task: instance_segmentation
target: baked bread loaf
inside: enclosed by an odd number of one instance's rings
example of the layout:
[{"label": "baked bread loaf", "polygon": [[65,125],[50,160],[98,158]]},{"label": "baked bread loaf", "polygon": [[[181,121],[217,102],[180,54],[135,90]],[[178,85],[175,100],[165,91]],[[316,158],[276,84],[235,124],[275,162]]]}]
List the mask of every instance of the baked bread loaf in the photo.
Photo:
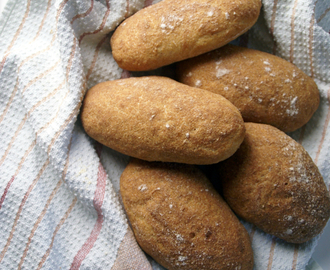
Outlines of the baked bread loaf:
[{"label": "baked bread loaf", "polygon": [[243,140],[245,129],[243,120],[237,108],[222,96],[203,90],[184,85],[168,78],[152,76],[150,77],[130,78],[100,83],[89,90],[86,95],[83,103],[81,117],[83,126],[88,135],[103,144],[117,151],[130,156],[150,161],[179,162],[191,164],[209,164],[216,163],[229,157],[235,152]]},{"label": "baked bread loaf", "polygon": [[244,141],[237,152],[227,160],[218,164],[219,175],[223,190],[223,196],[234,212],[243,219],[254,224],[261,229],[266,232],[291,243],[303,243],[320,234],[329,219],[330,213],[330,199],[328,190],[317,167],[302,146],[287,135],[274,127],[268,125],[252,123],[246,123],[246,135]]},{"label": "baked bread loaf", "polygon": [[215,49],[220,47],[231,41],[251,28],[258,18],[261,6],[261,0],[164,0],[156,4],[150,6],[139,11],[124,21],[115,31],[111,39],[111,45],[113,56],[120,67],[127,70],[136,71],[150,70],[201,54]]},{"label": "baked bread loaf", "polygon": [[308,122],[318,107],[320,100],[318,88],[315,82],[309,76],[292,64],[276,56],[264,52],[228,44],[228,45],[206,54],[190,59],[181,62],[177,64],[177,75],[179,81],[188,85],[208,90],[222,95],[234,104],[240,111],[245,122],[251,122],[262,123],[272,125],[285,132],[291,132],[301,127]]},{"label": "baked bread loaf", "polygon": [[120,191],[125,209],[136,238],[142,249],[168,270],[200,270],[239,269],[244,270],[253,269],[253,255],[249,236],[246,230],[200,170],[192,165],[177,164],[154,162],[149,162],[133,159],[124,170],[120,180]]}]

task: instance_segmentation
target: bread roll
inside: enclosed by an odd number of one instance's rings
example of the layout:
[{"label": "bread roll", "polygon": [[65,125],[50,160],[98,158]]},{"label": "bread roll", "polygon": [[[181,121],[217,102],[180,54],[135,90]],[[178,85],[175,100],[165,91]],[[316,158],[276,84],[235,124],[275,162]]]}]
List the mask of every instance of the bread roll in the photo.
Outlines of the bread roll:
[{"label": "bread roll", "polygon": [[81,117],[85,130],[92,138],[109,147],[126,155],[150,161],[180,162],[191,164],[209,164],[216,163],[229,157],[235,152],[243,140],[245,129],[242,117],[236,107],[219,95],[203,90],[187,86],[165,77],[145,77],[124,79],[100,83],[88,91],[83,103]]},{"label": "bread roll", "polygon": [[244,141],[238,151],[229,159],[219,164],[219,174],[223,189],[223,196],[235,213],[242,218],[254,224],[265,232],[292,243],[303,243],[320,234],[329,219],[330,213],[330,199],[328,190],[317,167],[302,146],[284,133],[269,125],[250,123],[246,123],[246,135]]},{"label": "bread roll", "polygon": [[318,88],[315,82],[309,76],[292,64],[276,56],[264,52],[232,45],[226,45],[218,50],[190,59],[181,62],[177,64],[177,75],[179,81],[188,85],[201,88],[207,90],[220,94],[233,103],[240,111],[245,121],[268,124],[272,125],[286,132],[291,132],[301,127],[308,122],[318,107],[320,100]]},{"label": "bread roll", "polygon": [[256,21],[259,15],[261,4],[261,0],[163,0],[163,1],[143,9],[127,19],[116,29],[111,39],[111,45],[113,56],[120,67],[127,70],[136,71],[150,70],[201,54],[215,49],[226,44],[248,30]]},{"label": "bread roll", "polygon": [[151,256],[159,263],[169,270],[200,270],[239,269],[244,270],[253,269],[253,255],[250,240],[247,231],[220,196],[214,189],[210,183],[197,167],[191,165],[150,162],[133,159],[124,171],[120,180],[120,190],[126,212],[137,240],[142,249]]}]

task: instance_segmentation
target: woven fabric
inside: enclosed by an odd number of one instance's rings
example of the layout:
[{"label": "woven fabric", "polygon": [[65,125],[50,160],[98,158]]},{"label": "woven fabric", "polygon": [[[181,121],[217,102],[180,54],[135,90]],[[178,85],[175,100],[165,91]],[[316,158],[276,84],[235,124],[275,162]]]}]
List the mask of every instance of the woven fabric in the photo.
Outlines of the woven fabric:
[{"label": "woven fabric", "polygon": [[[109,42],[111,34],[119,23],[138,10],[160,1],[140,0],[9,0],[0,19],[0,269],[141,269],[164,269],[143,253],[137,244],[129,227],[119,196],[119,178],[128,161],[127,157],[97,143],[86,135],[79,120],[79,110],[86,91],[97,83],[136,75],[119,68],[112,57]],[[330,159],[328,150],[330,143],[330,112],[329,108],[330,90],[330,2],[326,0],[264,0],[259,21],[251,30],[235,41],[235,43],[275,54],[295,64],[314,79],[319,87],[321,95],[321,106],[308,124],[290,135],[304,146],[319,167],[328,187],[330,185]],[[265,270],[304,269],[308,262],[317,243],[318,237],[303,245],[292,245],[264,233],[242,220],[251,236],[255,259],[255,269]]]}]

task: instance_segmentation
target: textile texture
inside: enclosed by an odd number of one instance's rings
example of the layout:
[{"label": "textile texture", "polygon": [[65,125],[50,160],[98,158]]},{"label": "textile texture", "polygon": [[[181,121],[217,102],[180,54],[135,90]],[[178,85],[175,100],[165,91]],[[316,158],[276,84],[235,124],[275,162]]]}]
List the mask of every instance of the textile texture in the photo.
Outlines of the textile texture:
[{"label": "textile texture", "polygon": [[[9,0],[0,19],[0,269],[95,269],[132,270],[163,269],[140,249],[129,226],[119,195],[119,178],[128,161],[127,157],[95,142],[84,133],[79,117],[79,111],[86,91],[99,82],[138,75],[119,68],[112,56],[109,42],[111,35],[120,22],[140,9],[160,1],[144,0]],[[234,43],[274,54],[292,62],[315,80],[320,90],[321,105],[309,123],[290,135],[304,146],[318,166],[328,187],[330,183],[330,154],[328,150],[330,143],[330,111],[329,107],[330,93],[330,2],[326,0],[264,0],[259,20],[250,31],[237,39]],[[318,237],[304,244],[296,245],[287,243],[264,233],[250,224],[242,221],[251,236],[256,270],[269,270],[304,269],[308,262],[318,241]]]}]

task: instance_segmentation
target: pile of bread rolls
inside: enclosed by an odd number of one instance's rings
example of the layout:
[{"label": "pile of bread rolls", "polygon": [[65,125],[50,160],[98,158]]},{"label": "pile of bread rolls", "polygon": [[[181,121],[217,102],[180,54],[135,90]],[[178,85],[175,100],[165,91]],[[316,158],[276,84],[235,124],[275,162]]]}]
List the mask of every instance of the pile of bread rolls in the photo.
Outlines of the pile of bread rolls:
[{"label": "pile of bread rolls", "polygon": [[[149,76],[123,79],[101,83],[88,90],[83,103],[81,117],[84,128],[88,135],[106,146],[133,157],[121,176],[120,190],[124,206],[136,238],[142,249],[168,270],[189,269],[253,269],[253,253],[248,233],[236,215],[260,228],[266,232],[291,243],[304,243],[322,232],[330,216],[330,197],[319,170],[303,147],[284,133],[298,129],[308,122],[318,107],[320,99],[318,89],[314,81],[291,63],[267,53],[228,44],[253,26],[259,16],[261,0],[163,0],[157,4],[144,8],[127,19],[117,28],[111,39],[111,44],[113,56],[121,68],[131,71],[145,71],[175,63],[177,80],[159,76]],[[221,196],[213,186],[197,165],[211,165],[217,168],[219,182],[221,186]]]}]

